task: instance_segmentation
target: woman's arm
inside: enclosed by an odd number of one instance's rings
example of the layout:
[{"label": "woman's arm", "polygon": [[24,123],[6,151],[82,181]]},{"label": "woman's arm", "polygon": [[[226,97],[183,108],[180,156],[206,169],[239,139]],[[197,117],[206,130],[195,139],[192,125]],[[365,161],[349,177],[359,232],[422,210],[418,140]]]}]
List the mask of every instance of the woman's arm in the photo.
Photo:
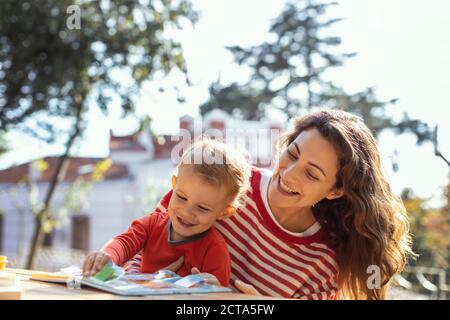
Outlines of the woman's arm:
[{"label": "woman's arm", "polygon": [[257,291],[252,285],[245,283],[239,280],[235,280],[237,281],[234,281],[234,286],[242,293],[250,295],[261,296],[262,294]]}]

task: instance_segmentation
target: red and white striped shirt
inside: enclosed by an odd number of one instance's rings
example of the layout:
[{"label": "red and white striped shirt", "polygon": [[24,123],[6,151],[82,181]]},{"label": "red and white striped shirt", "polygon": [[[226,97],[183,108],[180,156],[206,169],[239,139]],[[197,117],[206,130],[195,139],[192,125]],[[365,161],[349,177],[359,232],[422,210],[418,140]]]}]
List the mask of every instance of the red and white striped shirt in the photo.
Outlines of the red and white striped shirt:
[{"label": "red and white striped shirt", "polygon": [[[217,221],[216,228],[223,236],[228,246],[231,260],[231,284],[237,279],[252,285],[262,294],[270,296],[306,299],[338,299],[338,291],[336,282],[338,271],[335,253],[328,244],[328,237],[326,231],[320,227],[318,222],[303,233],[293,233],[286,230],[277,223],[267,204],[267,190],[271,172],[257,168],[253,168],[251,178],[251,187],[243,198],[245,205],[232,216],[226,219]],[[161,201],[156,210],[166,211],[170,198],[170,192]]]}]

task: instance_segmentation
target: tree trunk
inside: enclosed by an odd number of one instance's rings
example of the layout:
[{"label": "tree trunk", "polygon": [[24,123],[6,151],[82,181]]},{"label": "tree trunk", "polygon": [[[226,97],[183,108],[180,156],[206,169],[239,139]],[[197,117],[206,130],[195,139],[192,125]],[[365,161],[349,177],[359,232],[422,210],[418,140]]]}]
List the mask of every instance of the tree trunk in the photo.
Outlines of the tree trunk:
[{"label": "tree trunk", "polygon": [[30,250],[27,260],[26,267],[28,269],[34,269],[35,258],[38,251],[41,247],[44,239],[43,221],[51,219],[50,204],[56,188],[58,184],[63,178],[65,170],[61,170],[67,165],[67,159],[69,155],[69,152],[75,140],[81,132],[82,108],[82,104],[80,102],[77,108],[76,120],[74,130],[66,144],[66,149],[63,155],[59,157],[56,169],[54,173],[45,199],[43,208],[36,216],[35,223]]}]

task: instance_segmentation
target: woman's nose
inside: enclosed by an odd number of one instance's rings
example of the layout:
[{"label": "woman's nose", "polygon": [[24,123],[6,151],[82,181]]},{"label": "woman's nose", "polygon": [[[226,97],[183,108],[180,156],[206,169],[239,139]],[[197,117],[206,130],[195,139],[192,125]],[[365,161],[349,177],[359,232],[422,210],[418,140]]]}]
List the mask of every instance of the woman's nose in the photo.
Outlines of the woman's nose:
[{"label": "woman's nose", "polygon": [[284,172],[283,178],[292,182],[296,182],[299,170],[299,163],[297,162],[293,163],[290,163],[287,167]]},{"label": "woman's nose", "polygon": [[292,162],[288,164],[285,171],[285,175],[293,175],[297,170],[298,172],[299,162],[300,161],[295,161],[297,162]]}]

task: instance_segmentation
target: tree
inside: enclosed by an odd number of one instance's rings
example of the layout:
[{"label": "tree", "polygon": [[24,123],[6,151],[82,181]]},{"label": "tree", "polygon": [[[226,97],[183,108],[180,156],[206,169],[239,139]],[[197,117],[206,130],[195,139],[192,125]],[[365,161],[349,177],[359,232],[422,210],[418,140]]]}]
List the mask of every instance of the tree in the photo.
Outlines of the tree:
[{"label": "tree", "polygon": [[218,80],[209,87],[210,99],[200,107],[202,115],[217,107],[227,112],[249,120],[260,120],[269,109],[279,110],[289,119],[296,115],[310,111],[315,108],[336,108],[345,110],[361,116],[368,126],[376,135],[385,129],[394,129],[397,133],[412,132],[417,136],[418,142],[431,141],[432,129],[420,120],[411,119],[406,113],[403,120],[395,121],[386,113],[386,107],[396,103],[397,99],[393,98],[386,101],[379,101],[373,87],[349,95],[344,89],[324,80],[323,75],[327,70],[342,66],[346,59],[353,57],[356,53],[338,53],[338,48],[341,42],[340,36],[327,36],[329,30],[342,19],[330,19],[326,17],[326,10],[337,4],[333,2],[324,3],[320,0],[293,0],[285,5],[282,12],[271,25],[270,32],[274,37],[273,41],[248,48],[243,48],[236,46],[227,48],[233,53],[236,63],[250,67],[251,76],[248,82],[242,85],[235,83],[223,87]]},{"label": "tree", "polygon": [[[71,0],[45,0],[16,2],[12,0],[0,1],[0,93],[0,131],[20,130],[50,142],[61,136],[61,132],[55,129],[55,118],[65,118],[73,120],[71,127],[63,131],[65,139],[65,152],[61,156],[45,197],[43,209],[36,215],[36,223],[27,268],[32,268],[35,254],[42,241],[43,234],[42,221],[51,219],[49,208],[54,191],[62,177],[63,169],[75,140],[82,134],[85,123],[84,115],[90,106],[89,101],[93,100],[107,114],[110,100],[117,95],[120,99],[124,114],[134,111],[134,102],[143,81],[156,79],[176,69],[186,74],[186,66],[180,44],[165,37],[164,31],[179,27],[183,21],[196,22],[197,16],[188,0],[173,1],[169,0],[150,1],[140,0],[113,0],[82,2],[74,6]],[[71,29],[69,21],[76,17],[78,11],[80,28]],[[125,76],[116,76],[119,71]]]},{"label": "tree", "polygon": [[5,136],[5,134],[0,131],[0,156],[8,151],[8,145]]},{"label": "tree", "polygon": [[[175,68],[186,71],[186,67],[179,43],[164,38],[163,31],[180,25],[183,17],[194,21],[198,18],[188,2],[164,0],[148,2],[139,0],[87,2],[79,4],[81,16],[80,29],[68,30],[67,23],[70,15],[65,12],[73,3],[72,1],[22,1],[19,6],[14,0],[5,0],[0,3],[0,92],[4,93],[0,101],[0,130],[5,130],[13,126],[36,135],[44,128],[44,134],[48,134],[51,124],[38,116],[43,110],[47,116],[65,116],[74,117],[76,113],[74,105],[78,96],[83,103],[88,93],[94,94],[99,106],[106,113],[107,103],[111,98],[111,89],[120,96],[124,112],[132,111],[132,98],[142,81],[151,79],[161,71],[166,73]],[[132,80],[128,86],[124,84],[123,78],[119,78],[112,72],[125,69],[129,72]],[[32,116],[34,124],[24,121]]]},{"label": "tree", "polygon": [[[411,229],[414,236],[414,251],[420,255],[418,260],[410,262],[414,265],[445,268],[449,268],[450,248],[450,217],[448,209],[449,205],[448,201],[442,208],[428,208],[427,203],[427,199],[415,196],[411,189],[405,189],[402,194],[402,198],[409,216],[411,224]],[[447,195],[449,186],[447,186]]]},{"label": "tree", "polygon": [[[286,5],[282,13],[275,19],[269,31],[275,36],[275,40],[258,45],[247,49],[236,46],[227,48],[234,54],[236,62],[240,65],[244,64],[252,68],[252,76],[248,83],[241,87],[236,84],[220,89],[218,83],[211,87],[211,100],[200,107],[203,114],[210,110],[216,103],[225,102],[225,109],[240,109],[247,119],[258,119],[264,114],[264,110],[269,105],[283,112],[290,118],[296,114],[301,109],[309,110],[321,104],[321,92],[324,87],[330,85],[321,77],[327,69],[341,66],[346,58],[353,57],[355,53],[336,53],[334,49],[342,42],[338,36],[325,36],[322,32],[342,19],[327,19],[325,14],[328,7],[335,6],[336,2],[322,3],[316,0],[297,0]],[[254,99],[249,99],[248,103],[223,99],[227,93],[241,98],[240,92],[245,92]]]},{"label": "tree", "polygon": [[410,218],[412,231],[416,238],[414,243],[415,251],[419,253],[421,257],[417,264],[428,266],[439,267],[447,269],[449,267],[450,251],[450,162],[441,152],[439,148],[438,133],[437,125],[430,138],[428,135],[428,131],[423,128],[417,128],[413,125],[408,126],[406,124],[403,130],[410,129],[418,131],[416,134],[419,143],[426,141],[433,142],[435,155],[444,161],[449,167],[448,178],[448,182],[443,191],[443,199],[444,205],[439,208],[427,208],[427,200],[416,196],[415,197],[411,189],[405,189],[402,194],[402,198]]},{"label": "tree", "polygon": [[270,97],[265,95],[259,91],[254,89],[250,86],[241,86],[236,83],[232,83],[231,85],[224,87],[218,82],[216,82],[210,85],[209,90],[211,99],[200,107],[201,113],[203,115],[212,110],[217,108],[225,111],[230,114],[234,114],[244,119],[260,120],[264,115],[264,110],[259,106],[264,103],[269,103]]},{"label": "tree", "polygon": [[397,123],[386,113],[386,106],[397,102],[397,99],[393,99],[386,101],[381,101],[376,97],[375,88],[370,87],[362,91],[351,94],[346,93],[342,88],[336,87],[331,85],[327,91],[321,94],[322,105],[323,107],[339,109],[359,115],[376,136],[384,129],[396,127]]},{"label": "tree", "polygon": [[386,106],[391,105],[395,105],[398,99],[392,99],[385,101],[378,100],[374,87],[370,87],[362,91],[351,94],[346,93],[342,88],[331,86],[328,90],[321,94],[323,103],[322,107],[341,109],[359,115],[376,136],[382,131],[386,129],[390,129],[399,134],[408,132],[416,136],[418,145],[428,142],[434,143],[436,132],[429,124],[417,119],[413,119],[404,111],[402,119],[394,120],[386,111]]}]

